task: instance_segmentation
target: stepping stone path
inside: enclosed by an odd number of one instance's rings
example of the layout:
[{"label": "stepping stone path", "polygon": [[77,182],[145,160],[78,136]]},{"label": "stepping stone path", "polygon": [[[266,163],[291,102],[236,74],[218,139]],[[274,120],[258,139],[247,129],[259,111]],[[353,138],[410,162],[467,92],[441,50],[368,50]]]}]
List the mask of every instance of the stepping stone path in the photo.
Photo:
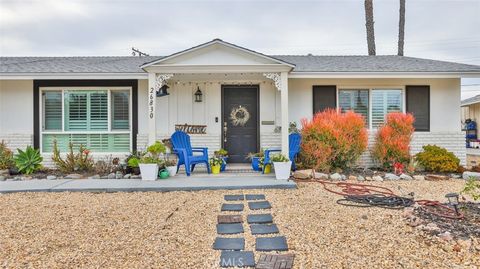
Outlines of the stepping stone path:
[{"label": "stepping stone path", "polygon": [[[245,239],[239,235],[239,237],[217,237],[213,245],[213,249],[222,251],[220,259],[220,267],[224,268],[229,267],[247,267],[261,269],[289,269],[293,268],[294,254],[264,254],[256,252],[258,251],[288,251],[288,246],[286,236],[260,237],[263,235],[272,235],[279,234],[279,230],[276,224],[273,223],[273,218],[271,214],[249,214],[247,217],[247,225],[249,225],[252,235],[256,236],[255,251],[252,251],[245,250]],[[218,215],[217,220],[218,223],[216,227],[218,235],[235,235],[244,233],[243,219],[244,215],[240,215],[244,208],[244,201],[248,201],[248,208],[251,210],[268,210],[272,208],[271,204],[267,201],[264,194],[238,194],[234,195],[224,195],[224,201],[230,201],[243,202],[233,204],[225,203],[221,205],[221,210],[226,215]],[[226,213],[228,211],[240,212],[235,215]],[[255,263],[255,252],[259,255],[258,261]]]}]

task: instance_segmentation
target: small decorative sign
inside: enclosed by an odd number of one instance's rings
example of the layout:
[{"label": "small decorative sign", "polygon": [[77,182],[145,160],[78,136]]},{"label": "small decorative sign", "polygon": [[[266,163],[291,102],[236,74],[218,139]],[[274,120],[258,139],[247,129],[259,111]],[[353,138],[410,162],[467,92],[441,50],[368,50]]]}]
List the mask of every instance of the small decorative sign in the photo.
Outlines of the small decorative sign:
[{"label": "small decorative sign", "polygon": [[205,125],[198,125],[180,124],[176,124],[175,126],[175,130],[178,131],[182,131],[188,134],[206,134],[206,130],[207,126]]}]

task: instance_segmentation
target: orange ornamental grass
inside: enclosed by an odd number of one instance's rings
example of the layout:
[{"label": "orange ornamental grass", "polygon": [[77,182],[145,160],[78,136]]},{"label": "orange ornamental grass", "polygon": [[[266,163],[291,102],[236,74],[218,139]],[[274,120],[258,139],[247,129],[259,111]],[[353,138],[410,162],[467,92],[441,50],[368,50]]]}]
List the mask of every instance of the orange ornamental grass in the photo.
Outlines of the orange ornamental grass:
[{"label": "orange ornamental grass", "polygon": [[415,119],[412,114],[408,113],[393,112],[388,114],[387,114],[385,123],[379,128],[376,134],[375,144],[372,149],[372,157],[385,168],[391,168],[396,163],[408,164],[410,157],[410,144],[414,129],[413,124]]},{"label": "orange ornamental grass", "polygon": [[302,134],[301,155],[304,166],[327,172],[338,169],[344,169],[355,163],[362,153],[366,150],[368,142],[368,136],[363,117],[359,114],[350,111],[343,113],[332,109],[328,109],[323,112],[316,113],[311,120],[306,119],[302,119]]}]

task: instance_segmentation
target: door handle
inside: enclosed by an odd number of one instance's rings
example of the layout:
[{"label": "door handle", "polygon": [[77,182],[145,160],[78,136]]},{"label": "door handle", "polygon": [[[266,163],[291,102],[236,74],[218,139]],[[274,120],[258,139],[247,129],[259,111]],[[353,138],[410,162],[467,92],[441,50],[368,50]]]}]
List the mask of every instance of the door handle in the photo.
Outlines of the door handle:
[{"label": "door handle", "polygon": [[228,142],[227,141],[227,130],[228,130],[227,126],[227,122],[224,122],[223,127],[223,131],[224,143]]}]

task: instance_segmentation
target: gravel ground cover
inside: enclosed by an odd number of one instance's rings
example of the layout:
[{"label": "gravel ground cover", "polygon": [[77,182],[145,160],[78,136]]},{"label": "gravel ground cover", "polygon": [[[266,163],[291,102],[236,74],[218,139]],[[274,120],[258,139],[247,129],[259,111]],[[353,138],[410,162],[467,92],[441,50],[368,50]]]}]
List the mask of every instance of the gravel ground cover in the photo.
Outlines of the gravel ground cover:
[{"label": "gravel ground cover", "polygon": [[[290,253],[295,254],[294,268],[477,268],[480,264],[480,247],[456,251],[443,247],[441,242],[406,224],[402,216],[402,211],[377,208],[359,208],[342,206],[335,203],[339,196],[325,191],[319,183],[300,183],[297,190],[270,190],[214,191],[156,193],[24,193],[0,195],[0,267],[11,268],[219,268],[220,252],[211,248],[216,236],[217,215],[221,214],[220,209],[225,194],[237,194],[264,193],[273,209],[250,211],[247,206],[242,214],[271,212],[282,236],[286,236]],[[399,194],[398,186],[406,193],[414,191],[417,199],[431,199],[445,201],[444,194],[453,191],[459,192],[465,183],[461,179],[437,182],[423,181],[402,181],[374,183],[391,188]],[[253,250],[255,241],[247,225],[245,227],[246,250]]]}]

